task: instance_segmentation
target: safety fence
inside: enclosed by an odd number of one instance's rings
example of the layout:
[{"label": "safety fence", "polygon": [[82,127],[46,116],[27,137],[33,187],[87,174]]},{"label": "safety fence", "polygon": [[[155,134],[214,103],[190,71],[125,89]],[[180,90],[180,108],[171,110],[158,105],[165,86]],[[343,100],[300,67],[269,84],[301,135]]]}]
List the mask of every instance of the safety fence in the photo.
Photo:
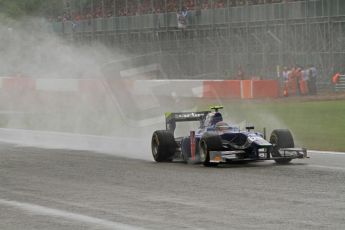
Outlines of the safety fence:
[{"label": "safety fence", "polygon": [[344,41],[345,27],[345,0],[307,0],[294,2],[285,1],[281,3],[227,7],[201,10],[200,13],[193,10],[188,12],[186,29],[179,29],[178,26],[176,13],[163,13],[90,19],[86,20],[58,22],[54,23],[55,31],[71,41],[78,43],[87,44],[95,41],[103,43],[107,46],[119,48],[127,53],[138,55],[157,53],[158,58],[155,62],[160,64],[167,77],[171,79],[237,79],[236,74],[241,65],[248,80],[251,75],[259,76],[263,79],[277,79],[277,66],[295,67],[299,66],[305,68],[309,65],[315,65],[319,73],[317,83],[318,87],[327,90],[332,88],[328,77],[336,71],[344,72],[345,45]]}]

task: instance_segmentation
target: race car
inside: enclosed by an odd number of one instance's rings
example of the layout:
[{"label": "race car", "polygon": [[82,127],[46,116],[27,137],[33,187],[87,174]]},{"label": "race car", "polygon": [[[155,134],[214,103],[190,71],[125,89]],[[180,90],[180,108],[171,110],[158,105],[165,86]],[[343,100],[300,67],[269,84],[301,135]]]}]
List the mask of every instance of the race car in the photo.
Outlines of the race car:
[{"label": "race car", "polygon": [[[273,130],[269,140],[266,140],[266,130],[263,133],[255,131],[253,126],[248,126],[242,131],[239,126],[229,124],[223,121],[222,115],[220,111],[224,106],[212,106],[209,111],[193,112],[165,113],[166,123],[166,129],[154,131],[151,141],[151,148],[153,157],[156,162],[160,162],[183,161],[189,163],[201,163],[205,166],[216,166],[221,163],[233,162],[238,161],[243,162],[273,160],[279,164],[286,164],[297,158],[307,158],[307,150],[304,148],[295,148],[293,136],[288,129],[279,129]],[[190,131],[189,135],[180,137],[174,137],[177,122],[186,122],[189,121],[200,121],[199,129]]]}]

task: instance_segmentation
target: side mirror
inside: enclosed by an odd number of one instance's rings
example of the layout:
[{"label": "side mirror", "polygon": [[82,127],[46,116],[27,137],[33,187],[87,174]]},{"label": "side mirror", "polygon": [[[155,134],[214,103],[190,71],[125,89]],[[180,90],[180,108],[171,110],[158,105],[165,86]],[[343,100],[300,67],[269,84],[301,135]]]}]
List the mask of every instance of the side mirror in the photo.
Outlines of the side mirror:
[{"label": "side mirror", "polygon": [[247,131],[249,132],[250,130],[254,130],[255,127],[253,126],[246,126]]}]

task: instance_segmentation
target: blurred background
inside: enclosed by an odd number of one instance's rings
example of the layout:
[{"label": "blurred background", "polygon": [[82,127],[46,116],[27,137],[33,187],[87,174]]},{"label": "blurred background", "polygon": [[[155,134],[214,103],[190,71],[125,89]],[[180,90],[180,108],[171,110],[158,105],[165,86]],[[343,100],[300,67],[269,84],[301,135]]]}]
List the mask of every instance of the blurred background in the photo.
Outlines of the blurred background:
[{"label": "blurred background", "polygon": [[[318,83],[320,88],[330,86],[330,78],[336,72],[344,72],[344,66],[343,62],[345,49],[344,30],[345,2],[340,0],[182,0],[62,0],[46,7],[47,18],[54,24],[54,31],[72,42],[81,43],[88,43],[97,40],[109,46],[118,46],[133,54],[155,53],[163,68],[169,78],[209,78],[234,79],[239,71],[243,71],[246,76],[268,79],[276,78],[283,67],[298,66],[302,68],[313,64],[319,70]],[[61,7],[55,11],[52,6]]]}]

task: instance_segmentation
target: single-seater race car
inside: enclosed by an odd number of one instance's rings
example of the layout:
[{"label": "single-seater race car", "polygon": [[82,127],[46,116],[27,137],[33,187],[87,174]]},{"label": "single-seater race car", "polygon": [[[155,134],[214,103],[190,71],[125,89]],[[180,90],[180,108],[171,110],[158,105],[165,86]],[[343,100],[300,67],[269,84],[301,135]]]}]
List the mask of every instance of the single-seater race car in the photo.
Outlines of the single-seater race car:
[{"label": "single-seater race car", "polygon": [[[201,163],[205,166],[217,166],[217,164],[237,161],[244,162],[254,161],[273,160],[279,164],[288,164],[292,159],[301,158],[307,158],[307,150],[304,148],[295,148],[292,133],[287,129],[279,129],[273,130],[269,140],[266,140],[266,130],[264,133],[256,132],[253,126],[247,126],[244,131],[237,126],[230,125],[223,121],[222,115],[219,111],[224,106],[212,106],[210,111],[170,113],[165,113],[166,123],[166,130],[158,130],[153,133],[151,143],[151,147],[154,160],[158,162],[168,162],[177,160],[195,163]],[[201,126],[196,130],[190,131],[189,136],[177,137],[174,136],[177,122],[186,122],[188,121],[199,121]]]}]

